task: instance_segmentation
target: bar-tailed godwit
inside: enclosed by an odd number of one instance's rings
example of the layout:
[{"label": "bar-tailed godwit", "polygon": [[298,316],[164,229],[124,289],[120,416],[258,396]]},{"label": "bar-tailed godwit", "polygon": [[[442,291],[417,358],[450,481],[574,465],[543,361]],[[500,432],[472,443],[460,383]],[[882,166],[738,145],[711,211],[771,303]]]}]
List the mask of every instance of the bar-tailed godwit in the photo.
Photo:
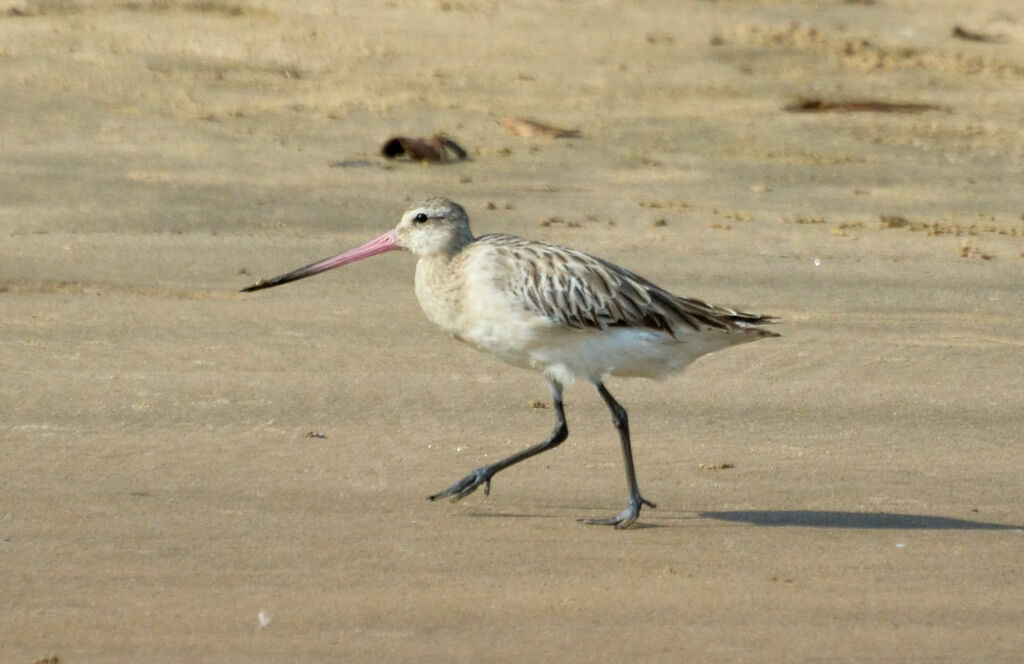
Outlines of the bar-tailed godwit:
[{"label": "bar-tailed godwit", "polygon": [[581,520],[585,523],[627,527],[637,519],[643,505],[655,507],[640,494],[634,468],[626,410],[613,397],[602,382],[606,375],[660,379],[679,372],[703,354],[778,334],[757,326],[774,321],[772,317],[740,312],[672,294],[636,274],[597,257],[562,247],[503,234],[472,235],[465,209],[447,198],[432,198],[409,207],[395,228],[364,245],[246,288],[245,293],[284,284],[387,251],[405,249],[416,255],[415,293],[426,316],[446,332],[513,365],[541,371],[550,389],[556,421],[554,430],[545,440],[495,463],[478,468],[429,499],[447,497],[456,502],[482,486],[488,495],[493,476],[503,469],[561,444],[569,436],[563,408],[563,390],[577,378],[591,382],[607,405],[620,438],[627,479],[629,503],[617,517]]}]

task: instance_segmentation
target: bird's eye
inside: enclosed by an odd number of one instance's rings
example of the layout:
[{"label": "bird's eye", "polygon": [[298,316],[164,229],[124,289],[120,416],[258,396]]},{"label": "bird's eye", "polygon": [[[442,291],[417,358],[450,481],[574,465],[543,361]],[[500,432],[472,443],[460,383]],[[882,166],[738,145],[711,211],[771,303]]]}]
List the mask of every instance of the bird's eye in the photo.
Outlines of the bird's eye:
[{"label": "bird's eye", "polygon": [[428,218],[426,214],[420,211],[412,220],[416,223],[422,223],[426,222]]}]

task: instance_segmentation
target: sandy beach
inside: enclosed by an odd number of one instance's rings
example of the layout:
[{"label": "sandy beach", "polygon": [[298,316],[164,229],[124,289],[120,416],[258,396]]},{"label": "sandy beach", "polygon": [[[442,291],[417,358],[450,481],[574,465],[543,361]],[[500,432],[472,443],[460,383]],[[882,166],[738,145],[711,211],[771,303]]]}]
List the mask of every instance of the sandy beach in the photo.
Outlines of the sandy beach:
[{"label": "sandy beach", "polygon": [[[343,662],[1019,662],[1024,645],[1024,8],[1013,0],[499,2],[484,0],[349,2],[0,0],[0,661],[14,663]],[[543,439],[554,421],[544,381],[450,339],[425,320],[413,294],[414,257],[395,252],[273,290],[241,295],[241,288],[369,240],[394,225],[409,203],[434,194],[462,202],[477,233],[502,232],[568,245],[612,260],[679,294],[780,317],[782,337],[713,353],[670,381],[610,380],[608,386],[629,411],[640,487],[655,504],[629,531],[583,526],[576,520],[618,513],[626,498],[618,439],[602,400],[584,383],[565,393],[570,437],[560,448],[496,476],[491,490],[452,504],[425,500],[469,471]],[[380,156],[385,140],[441,133],[467,150],[465,162],[429,164]],[[576,137],[519,136],[498,121],[521,117],[579,132]]]}]

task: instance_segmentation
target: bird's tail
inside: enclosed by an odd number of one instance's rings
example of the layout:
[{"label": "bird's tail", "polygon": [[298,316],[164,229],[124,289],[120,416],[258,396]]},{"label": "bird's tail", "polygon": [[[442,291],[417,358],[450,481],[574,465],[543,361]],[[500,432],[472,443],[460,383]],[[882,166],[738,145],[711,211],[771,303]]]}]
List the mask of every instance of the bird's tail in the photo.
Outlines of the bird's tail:
[{"label": "bird's tail", "polygon": [[780,323],[781,319],[775,316],[750,313],[730,310],[728,315],[728,319],[739,327],[755,331],[759,337],[778,337],[782,334],[759,327],[762,325],[768,325]]}]

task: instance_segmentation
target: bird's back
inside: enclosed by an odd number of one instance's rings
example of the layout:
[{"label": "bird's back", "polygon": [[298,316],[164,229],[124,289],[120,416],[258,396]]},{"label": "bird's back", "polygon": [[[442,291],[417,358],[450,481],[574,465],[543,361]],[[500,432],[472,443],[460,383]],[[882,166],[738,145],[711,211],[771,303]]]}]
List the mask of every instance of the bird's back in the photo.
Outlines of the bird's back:
[{"label": "bird's back", "polygon": [[624,268],[589,254],[555,245],[502,234],[492,234],[479,237],[467,250],[485,250],[501,267],[500,273],[506,276],[508,288],[525,307],[559,325],[571,328],[605,330],[612,327],[634,327],[659,331],[676,336],[710,329],[759,336],[779,336],[756,326],[775,321],[772,317],[738,311],[709,304],[697,299],[679,296]]}]

